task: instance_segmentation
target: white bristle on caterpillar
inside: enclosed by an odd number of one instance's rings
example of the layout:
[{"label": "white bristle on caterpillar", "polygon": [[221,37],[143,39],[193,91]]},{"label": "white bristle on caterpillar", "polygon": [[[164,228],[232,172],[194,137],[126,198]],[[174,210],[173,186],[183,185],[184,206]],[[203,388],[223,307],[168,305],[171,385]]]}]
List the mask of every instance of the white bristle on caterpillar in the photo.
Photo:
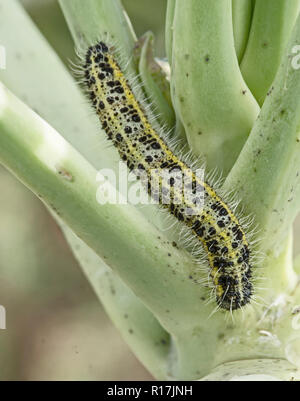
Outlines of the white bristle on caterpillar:
[{"label": "white bristle on caterpillar", "polygon": [[[143,104],[137,97],[119,65],[116,54],[115,47],[100,41],[96,44],[89,47],[85,55],[82,68],[84,75],[83,81],[88,91],[93,106],[108,137],[117,149],[121,158],[127,165],[129,170],[144,172],[149,180],[146,188],[151,196],[156,198],[163,208],[168,210],[192,236],[197,246],[193,253],[197,259],[204,250],[209,267],[208,271],[218,306],[223,309],[232,311],[241,308],[253,299],[252,255],[242,220],[237,218],[234,207],[224,200],[208,182],[198,177],[193,165],[175,151],[174,146],[166,141],[165,136],[148,115]],[[201,188],[204,196],[204,206],[199,210],[197,199],[187,199],[183,193],[182,189],[178,190],[176,172],[183,173],[185,170],[188,174],[192,188]],[[163,203],[161,194],[153,194],[151,190],[154,180],[158,183],[162,193],[169,190],[170,200],[168,204]],[[164,188],[164,181],[158,173],[163,170],[176,173],[173,184],[169,182],[168,188]],[[178,197],[183,201],[177,204]]]}]

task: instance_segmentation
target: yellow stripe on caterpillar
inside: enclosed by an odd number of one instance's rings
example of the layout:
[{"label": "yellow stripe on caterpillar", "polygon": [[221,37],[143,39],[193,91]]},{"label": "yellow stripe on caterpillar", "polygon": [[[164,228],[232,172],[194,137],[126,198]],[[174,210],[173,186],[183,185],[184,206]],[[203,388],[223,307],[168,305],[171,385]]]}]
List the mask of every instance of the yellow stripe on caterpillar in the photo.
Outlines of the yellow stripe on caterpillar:
[{"label": "yellow stripe on caterpillar", "polygon": [[[207,182],[201,180],[191,168],[175,154],[167,143],[150,124],[147,114],[133,92],[115,57],[113,48],[102,41],[89,48],[86,54],[84,68],[84,82],[90,94],[90,98],[104,130],[117,149],[121,158],[131,171],[143,170],[149,178],[159,181],[163,191],[164,182],[160,177],[153,175],[153,171],[167,170],[187,171],[193,187],[200,186],[204,193],[204,205],[201,211],[197,210],[197,205],[186,204],[183,196],[183,204],[179,204],[174,201],[180,194],[175,185],[171,191],[171,200],[169,204],[160,204],[165,208],[183,224],[187,227],[203,247],[207,256],[212,282],[215,290],[217,303],[222,308],[228,310],[236,310],[249,303],[253,295],[252,272],[249,245],[244,230],[234,212]],[[151,195],[150,186],[146,187]],[[186,213],[193,208],[192,213]]]}]

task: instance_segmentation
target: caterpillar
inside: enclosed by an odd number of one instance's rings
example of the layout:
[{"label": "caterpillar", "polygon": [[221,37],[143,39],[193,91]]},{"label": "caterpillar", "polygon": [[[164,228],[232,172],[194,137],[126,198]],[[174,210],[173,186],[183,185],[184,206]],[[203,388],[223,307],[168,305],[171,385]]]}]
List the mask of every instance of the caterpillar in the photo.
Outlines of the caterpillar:
[{"label": "caterpillar", "polygon": [[[127,165],[130,171],[144,171],[149,178],[160,183],[161,191],[164,192],[164,182],[154,173],[164,169],[180,172],[187,170],[192,184],[192,188],[199,187],[203,190],[204,198],[204,204],[200,212],[195,198],[189,203],[183,195],[181,203],[177,201],[180,194],[174,184],[174,179],[169,181],[170,195],[170,204],[163,204],[159,195],[159,202],[166,209],[182,224],[190,231],[199,245],[203,247],[209,266],[209,274],[212,281],[218,307],[232,311],[241,308],[252,300],[253,292],[252,268],[250,247],[243,227],[233,210],[207,181],[200,179],[188,164],[175,154],[171,147],[152,125],[143,105],[136,97],[117,60],[113,46],[100,41],[94,45],[90,46],[86,52],[83,66],[84,80],[92,104],[106,133],[108,138],[118,150],[120,157]],[[152,197],[151,186],[148,182],[147,190]]]}]

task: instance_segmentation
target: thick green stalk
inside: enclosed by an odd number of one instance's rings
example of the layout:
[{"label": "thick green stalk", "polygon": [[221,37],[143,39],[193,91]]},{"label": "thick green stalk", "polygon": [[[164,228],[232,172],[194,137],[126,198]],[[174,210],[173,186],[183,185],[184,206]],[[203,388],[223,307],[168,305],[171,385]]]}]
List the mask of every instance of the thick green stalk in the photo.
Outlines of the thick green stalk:
[{"label": "thick green stalk", "polygon": [[241,64],[241,69],[244,79],[261,106],[274,79],[293,27],[298,14],[300,0],[256,0],[254,12],[248,44]]},{"label": "thick green stalk", "polygon": [[286,238],[283,238],[282,243],[277,248],[273,246],[272,248],[263,248],[264,256],[262,263],[257,263],[254,267],[256,273],[258,277],[263,277],[264,281],[261,282],[261,286],[265,289],[259,293],[262,298],[263,298],[265,303],[270,304],[282,294],[285,293],[293,293],[298,283],[298,276],[294,269],[293,260],[293,231],[291,228],[286,234]]},{"label": "thick green stalk", "polygon": [[214,369],[209,375],[201,379],[201,381],[210,381],[214,382],[219,381],[239,381],[248,382],[246,381],[254,382],[261,381],[265,382],[282,381],[300,381],[300,373],[295,366],[286,360],[272,358],[274,359],[258,359],[239,361],[234,361],[223,364]]},{"label": "thick green stalk", "polygon": [[[166,54],[171,69],[172,67],[172,63],[173,41],[174,19],[175,13],[176,0],[168,0],[167,3],[166,19],[165,30],[165,42]],[[182,143],[186,148],[187,152],[189,149],[187,144],[187,140],[184,128],[179,116],[175,108],[176,121],[174,133],[175,133],[175,137],[182,141]]]},{"label": "thick green stalk", "polygon": [[232,6],[233,28],[234,40],[237,57],[239,62],[241,62],[248,40],[251,23],[253,10],[252,5],[252,0],[232,0]]},{"label": "thick green stalk", "polygon": [[64,14],[75,42],[78,48],[85,50],[87,46],[93,44],[102,37],[103,38],[107,37],[121,45],[125,54],[131,54],[133,49],[136,38],[130,22],[121,4],[120,0],[83,0],[58,0]]},{"label": "thick green stalk", "polygon": [[205,157],[209,170],[218,167],[226,175],[234,163],[243,145],[246,140],[259,111],[258,105],[243,80],[239,67],[234,46],[232,20],[231,0],[187,0],[176,2],[174,24],[171,87],[174,106],[185,128],[189,145],[194,153]]},{"label": "thick green stalk", "polygon": [[173,37],[173,32],[174,26],[173,28],[174,18],[175,12],[176,0],[167,0],[166,22],[165,27],[165,42],[166,54],[169,64],[172,65],[172,57]]},{"label": "thick green stalk", "polygon": [[242,200],[245,212],[253,215],[261,231],[259,235],[263,238],[264,249],[267,253],[269,249],[280,252],[282,244],[288,233],[299,210],[300,200],[299,170],[300,142],[299,136],[300,128],[300,70],[295,68],[293,61],[294,54],[293,49],[300,41],[300,19],[298,18],[295,29],[289,43],[275,80],[273,84],[273,88],[266,100],[249,138],[243,149],[226,182],[226,188],[235,190],[237,198]]}]

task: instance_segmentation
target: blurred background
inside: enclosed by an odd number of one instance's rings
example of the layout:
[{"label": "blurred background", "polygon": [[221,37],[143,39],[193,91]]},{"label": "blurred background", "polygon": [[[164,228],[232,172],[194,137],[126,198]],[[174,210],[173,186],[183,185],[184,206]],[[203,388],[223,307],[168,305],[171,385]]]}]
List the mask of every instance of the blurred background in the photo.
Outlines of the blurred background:
[{"label": "blurred background", "polygon": [[[106,315],[71,253],[59,229],[44,207],[37,198],[5,170],[0,167],[0,305],[6,306],[7,316],[7,330],[0,330],[0,380],[153,380],[149,374],[137,360],[123,340]],[[38,27],[66,64],[74,57],[73,43],[56,0],[20,0]],[[132,21],[138,37],[148,30],[152,30],[156,36],[156,55],[164,57],[164,25],[166,0],[123,0],[124,5]],[[300,223],[295,225],[295,239],[300,238]],[[295,253],[300,252],[300,245],[295,240]]]},{"label": "blurred background", "polygon": [[[0,305],[5,305],[7,316],[7,330],[0,330],[0,380],[153,380],[149,374],[134,356],[108,318],[71,253],[58,227],[38,199],[9,173],[0,166]],[[38,27],[66,64],[74,57],[73,43],[56,0],[20,0]],[[164,56],[164,24],[166,0],[124,0],[123,3],[132,21],[138,36],[151,29],[156,35],[156,55]]]}]

